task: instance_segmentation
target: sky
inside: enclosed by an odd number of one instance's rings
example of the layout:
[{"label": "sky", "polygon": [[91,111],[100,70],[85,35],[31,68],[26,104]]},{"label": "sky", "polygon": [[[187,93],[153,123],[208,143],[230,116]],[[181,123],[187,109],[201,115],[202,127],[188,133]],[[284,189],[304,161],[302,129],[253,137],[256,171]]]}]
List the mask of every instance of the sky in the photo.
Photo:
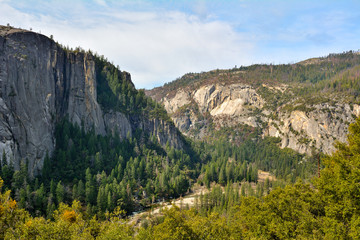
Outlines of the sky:
[{"label": "sky", "polygon": [[90,49],[100,55],[104,55],[108,60],[131,74],[135,87],[149,89],[174,80],[189,72],[201,72],[216,69],[226,69],[260,63],[274,64],[293,63],[307,59],[350,50],[360,50],[360,0],[266,0],[166,0],[151,1],[139,0],[9,0],[0,0],[0,25],[9,25],[35,31],[48,36],[52,35],[57,42],[73,48],[80,46],[86,50]]}]

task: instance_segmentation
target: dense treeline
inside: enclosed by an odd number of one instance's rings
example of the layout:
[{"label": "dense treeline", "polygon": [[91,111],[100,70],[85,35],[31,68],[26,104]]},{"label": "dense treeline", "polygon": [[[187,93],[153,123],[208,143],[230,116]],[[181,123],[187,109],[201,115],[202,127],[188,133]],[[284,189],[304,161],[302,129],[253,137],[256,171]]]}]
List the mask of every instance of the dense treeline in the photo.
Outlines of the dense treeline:
[{"label": "dense treeline", "polygon": [[360,91],[360,66],[357,65],[339,73],[332,77],[330,81],[326,81],[318,83],[314,88],[314,91],[332,92],[336,92],[341,93],[344,98],[351,103],[360,103],[359,95]]},{"label": "dense treeline", "polygon": [[199,178],[199,182],[204,183],[208,188],[212,182],[218,183],[224,186],[229,182],[240,182],[244,181],[256,183],[258,178],[258,170],[271,172],[275,177],[289,183],[294,183],[297,178],[308,179],[315,173],[316,169],[314,156],[307,156],[304,154],[300,154],[293,150],[288,148],[282,149],[279,148],[280,138],[270,137],[260,138],[260,128],[253,128],[245,126],[238,126],[235,130],[226,128],[214,133],[216,135],[205,141],[194,143],[194,148],[199,150],[199,154],[203,160],[201,170],[201,174]]},{"label": "dense treeline", "polygon": [[63,120],[56,128],[56,139],[57,147],[52,158],[46,157],[41,176],[32,181],[28,178],[26,164],[22,164],[21,170],[15,172],[4,163],[1,176],[5,179],[5,187],[12,190],[13,196],[21,208],[24,208],[34,215],[51,217],[52,212],[61,202],[70,203],[75,200],[86,206],[89,215],[97,214],[99,217],[103,217],[105,212],[112,211],[118,206],[128,214],[137,209],[144,208],[154,201],[164,198],[177,197],[187,192],[190,186],[190,177],[193,173],[187,169],[193,165],[190,156],[183,151],[168,147],[164,150],[158,143],[156,138],[139,133],[139,137],[121,140],[117,133],[113,136],[105,136],[97,135],[92,131],[86,132],[80,127]]},{"label": "dense treeline", "polygon": [[17,202],[10,197],[10,190],[0,194],[0,238],[11,239],[120,239],[267,239],[358,239],[360,235],[359,225],[360,213],[360,189],[359,185],[360,179],[360,140],[360,118],[349,127],[348,145],[342,144],[337,145],[337,151],[333,155],[323,158],[324,167],[319,178],[313,179],[312,186],[300,182],[281,188],[276,188],[264,197],[244,196],[236,185],[229,184],[223,189],[217,185],[208,195],[200,196],[199,205],[190,210],[186,210],[175,207],[165,211],[163,216],[150,218],[141,228],[136,228],[126,224],[121,218],[123,212],[117,207],[113,213],[105,215],[106,220],[99,222],[96,218],[88,219],[78,201],[74,201],[71,206],[60,204],[59,208],[53,213],[53,220],[46,220],[42,217],[33,218],[24,210],[18,208]]},{"label": "dense treeline", "polygon": [[22,209],[23,207],[33,215],[51,217],[53,211],[63,202],[70,204],[74,200],[78,200],[86,209],[89,216],[96,214],[103,219],[105,212],[113,211],[118,206],[128,214],[136,210],[143,209],[160,200],[178,197],[189,191],[192,182],[196,181],[209,187],[211,182],[218,183],[224,186],[229,182],[257,182],[259,169],[273,172],[276,177],[284,182],[290,183],[295,181],[296,177],[306,178],[311,165],[299,162],[305,157],[288,149],[281,150],[277,144],[277,139],[269,138],[254,140],[252,135],[238,147],[222,139],[216,140],[213,145],[203,142],[194,145],[194,153],[198,150],[201,162],[184,151],[172,148],[167,145],[164,150],[158,143],[154,136],[148,136],[143,132],[139,132],[133,137],[126,139],[120,139],[118,134],[104,136],[96,135],[94,131],[85,132],[83,128],[72,124],[65,119],[60,121],[55,130],[56,142],[56,149],[52,157],[46,156],[41,176],[29,180],[26,162],[22,163],[20,170],[14,171],[12,167],[7,164],[6,155],[3,155],[1,175],[4,180],[6,189],[12,190],[12,195]]},{"label": "dense treeline", "polygon": [[15,171],[7,164],[6,155],[3,153],[1,175],[5,183],[5,188],[12,190],[13,196],[21,208],[24,208],[34,215],[51,217],[53,210],[63,202],[68,203],[77,200],[86,207],[88,215],[96,214],[100,217],[104,217],[105,212],[112,211],[119,206],[128,213],[144,208],[161,199],[180,196],[188,191],[192,181],[198,181],[210,187],[211,182],[218,183],[224,186],[229,182],[257,182],[257,173],[259,169],[273,172],[275,176],[288,182],[294,182],[297,177],[306,178],[305,173],[309,173],[308,165],[300,162],[306,157],[288,149],[279,149],[276,138],[255,139],[257,132],[249,133],[240,145],[231,144],[222,137],[211,144],[204,142],[197,143],[192,147],[198,152],[202,162],[197,162],[182,150],[177,150],[168,146],[163,149],[158,143],[154,136],[148,136],[140,131],[131,138],[121,140],[118,134],[104,136],[96,135],[94,131],[85,132],[83,128],[72,124],[65,119],[60,121],[55,130],[56,142],[56,149],[52,157],[46,156],[41,176],[31,181],[27,175],[27,162],[22,163],[20,170]]}]

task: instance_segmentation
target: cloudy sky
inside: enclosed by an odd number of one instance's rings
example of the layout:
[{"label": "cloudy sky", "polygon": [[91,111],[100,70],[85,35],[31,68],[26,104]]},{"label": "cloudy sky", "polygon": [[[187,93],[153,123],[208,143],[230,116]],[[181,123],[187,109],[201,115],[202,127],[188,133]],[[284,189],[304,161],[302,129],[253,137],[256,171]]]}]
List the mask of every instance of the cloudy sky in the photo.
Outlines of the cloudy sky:
[{"label": "cloudy sky", "polygon": [[308,58],[346,51],[360,49],[360,0],[348,0],[335,1],[327,0],[269,0],[265,1],[255,0],[166,0],[151,1],[139,0],[43,0],[0,0],[0,25],[10,25],[32,30],[49,36],[53,35],[55,40],[71,47],[80,46],[85,49],[90,49],[105,56],[122,70],[130,72],[137,88],[152,88],[173,80],[187,73],[229,68],[257,63],[290,63],[300,61]]}]

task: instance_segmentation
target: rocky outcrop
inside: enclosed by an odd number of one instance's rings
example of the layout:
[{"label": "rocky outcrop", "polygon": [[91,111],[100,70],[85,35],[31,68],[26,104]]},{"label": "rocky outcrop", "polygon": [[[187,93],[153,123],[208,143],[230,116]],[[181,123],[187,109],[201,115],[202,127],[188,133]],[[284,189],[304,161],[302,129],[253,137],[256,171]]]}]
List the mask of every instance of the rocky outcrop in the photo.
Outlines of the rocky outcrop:
[{"label": "rocky outcrop", "polygon": [[170,123],[164,120],[160,119],[153,119],[149,121],[144,121],[143,124],[142,128],[147,132],[151,134],[156,137],[159,143],[163,146],[164,146],[168,143],[173,147],[177,149],[180,149],[184,147],[184,144],[177,129]]},{"label": "rocky outcrop", "polygon": [[296,150],[302,153],[311,153],[312,150],[319,149],[329,154],[335,150],[334,145],[335,141],[344,142],[347,140],[348,128],[349,123],[354,122],[354,116],[359,117],[358,105],[354,105],[352,110],[349,104],[340,104],[340,103],[333,106],[326,104],[321,104],[313,106],[314,110],[307,112],[295,110],[290,113],[278,112],[277,120],[270,119],[268,122],[268,127],[266,128],[265,135],[266,135],[282,138],[281,147],[288,147]]},{"label": "rocky outcrop", "polygon": [[[201,138],[206,135],[209,120],[206,116],[210,116],[212,120],[218,128],[224,126],[233,126],[239,123],[247,124],[253,126],[259,126],[256,117],[251,114],[255,109],[263,108],[264,101],[258,93],[251,86],[240,84],[223,85],[219,84],[212,84],[203,86],[195,90],[180,89],[174,96],[168,95],[164,97],[161,101],[164,105],[165,109],[170,113],[175,124],[184,135],[192,135],[196,138]],[[196,135],[191,133],[196,131]]]},{"label": "rocky outcrop", "polygon": [[[2,31],[0,37],[0,60],[1,110],[3,130],[6,133],[3,135],[1,152],[5,151],[8,161],[13,160],[15,167],[18,167],[19,161],[29,159],[29,168],[33,169],[37,169],[41,168],[43,157],[47,151],[52,152],[55,144],[53,135],[56,112],[56,100],[63,97],[57,96],[56,85],[58,84],[55,79],[56,73],[54,73],[53,68],[66,67],[59,63],[57,65],[57,58],[60,61],[64,59],[58,53],[58,48],[54,42],[48,41],[46,37],[28,32],[6,32]],[[60,81],[65,80],[65,76],[61,75]]]},{"label": "rocky outcrop", "polygon": [[[47,152],[51,154],[55,147],[54,129],[57,120],[66,117],[73,123],[84,126],[85,130],[94,129],[97,134],[113,134],[118,133],[122,139],[133,132],[137,126],[129,120],[129,116],[119,112],[111,111],[105,114],[97,101],[97,94],[96,69],[94,57],[90,53],[67,51],[50,39],[43,35],[23,30],[6,27],[0,27],[0,152],[5,152],[8,161],[11,161],[17,169],[22,161],[28,160],[30,174],[36,175],[42,167],[43,160]],[[144,128],[157,136],[160,142],[165,145],[168,140],[173,147],[181,147],[181,140],[174,126],[168,125],[158,120],[149,120],[142,118]],[[130,79],[130,75],[126,75],[126,79],[133,85]]]},{"label": "rocky outcrop", "polygon": [[[65,96],[59,101],[67,103],[64,107],[64,111],[60,116],[68,115],[70,121],[79,125],[83,122],[85,129],[89,129],[94,127],[96,133],[104,135],[105,133],[105,126],[102,112],[100,106],[97,101],[95,68],[95,63],[92,55],[79,53],[80,54],[69,54],[66,58],[65,63],[60,65],[65,66],[65,72],[68,73],[63,83],[65,91],[62,95]],[[59,68],[60,74],[63,74],[63,68]],[[68,63],[69,59],[71,63]],[[60,79],[64,79],[61,76]]]},{"label": "rocky outcrop", "polygon": [[[239,124],[246,124],[255,127],[261,127],[263,131],[263,136],[281,137],[281,147],[286,147],[291,148],[301,153],[306,153],[310,154],[314,150],[321,150],[328,154],[335,150],[334,145],[335,141],[345,142],[349,123],[353,122],[356,116],[360,116],[360,106],[355,104],[351,105],[339,102],[333,106],[328,103],[317,104],[313,106],[308,106],[307,111],[291,110],[279,106],[275,111],[266,107],[266,102],[261,96],[257,89],[245,84],[207,84],[201,86],[194,90],[186,87],[177,90],[176,94],[169,93],[162,98],[161,101],[166,109],[171,115],[174,122],[181,132],[195,138],[202,138],[212,133],[208,132],[208,123],[212,122],[217,130],[223,127],[235,127]],[[262,87],[267,89],[270,93],[283,94],[289,87],[281,83],[279,86],[270,86],[263,84]],[[151,90],[147,93],[151,96]]]},{"label": "rocky outcrop", "polygon": [[105,123],[107,132],[113,134],[119,134],[120,138],[124,139],[128,137],[132,137],[132,127],[127,117],[123,113],[117,112],[111,111],[113,112],[106,113],[104,116]]},{"label": "rocky outcrop", "polygon": [[204,86],[197,90],[193,93],[193,97],[199,106],[202,112],[210,112],[211,116],[228,115],[232,116],[235,115],[240,115],[248,110],[246,106],[253,106],[259,108],[261,108],[263,104],[263,100],[261,98],[252,87],[244,85],[238,84],[232,84],[230,85],[216,85]]},{"label": "rocky outcrop", "polygon": [[191,97],[189,93],[184,91],[181,91],[177,93],[174,98],[165,98],[163,101],[164,106],[168,113],[172,113],[176,112],[179,108],[185,105],[190,104],[190,101]]}]

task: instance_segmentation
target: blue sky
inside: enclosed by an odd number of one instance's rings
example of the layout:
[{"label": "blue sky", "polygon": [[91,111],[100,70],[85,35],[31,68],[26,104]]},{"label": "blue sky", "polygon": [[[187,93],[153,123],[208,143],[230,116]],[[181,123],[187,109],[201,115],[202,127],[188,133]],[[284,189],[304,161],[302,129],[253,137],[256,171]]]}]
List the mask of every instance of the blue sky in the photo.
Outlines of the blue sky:
[{"label": "blue sky", "polygon": [[0,0],[0,24],[30,29],[48,36],[53,35],[55,40],[71,47],[81,46],[85,49],[90,49],[105,56],[122,70],[130,72],[137,88],[152,88],[173,80],[189,72],[199,72],[257,63],[291,63],[314,57],[351,50],[360,50],[360,0],[348,0],[335,1],[327,0],[289,0],[285,1],[235,0],[222,1],[218,0],[175,0],[161,1],[123,0],[119,1],[95,0],[51,0],[47,1],[31,0]]}]

